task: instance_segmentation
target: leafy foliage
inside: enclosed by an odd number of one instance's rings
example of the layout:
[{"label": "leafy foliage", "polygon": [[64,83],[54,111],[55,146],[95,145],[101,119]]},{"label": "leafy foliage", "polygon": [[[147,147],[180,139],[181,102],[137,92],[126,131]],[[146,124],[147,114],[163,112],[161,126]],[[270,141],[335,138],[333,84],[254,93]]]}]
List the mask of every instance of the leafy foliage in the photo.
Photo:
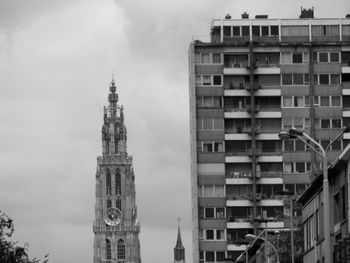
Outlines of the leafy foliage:
[{"label": "leafy foliage", "polygon": [[[7,216],[4,212],[0,211],[0,262],[3,263],[40,263],[40,260],[35,258],[31,260],[28,259],[28,253],[27,255],[28,247],[28,243],[23,246],[18,245],[17,242],[13,242],[9,240],[12,235],[14,231],[14,227],[13,220]],[[48,255],[46,255],[41,263],[48,263]]]}]

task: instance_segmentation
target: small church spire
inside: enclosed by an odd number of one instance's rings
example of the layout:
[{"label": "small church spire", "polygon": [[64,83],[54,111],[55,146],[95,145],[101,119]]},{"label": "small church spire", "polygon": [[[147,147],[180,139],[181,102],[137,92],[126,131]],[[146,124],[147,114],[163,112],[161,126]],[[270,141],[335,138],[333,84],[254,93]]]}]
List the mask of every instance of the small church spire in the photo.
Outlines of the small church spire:
[{"label": "small church spire", "polygon": [[180,221],[181,219],[182,218],[178,217],[178,233],[177,238],[176,245],[174,249],[174,263],[185,263],[185,249],[182,243],[180,228]]}]

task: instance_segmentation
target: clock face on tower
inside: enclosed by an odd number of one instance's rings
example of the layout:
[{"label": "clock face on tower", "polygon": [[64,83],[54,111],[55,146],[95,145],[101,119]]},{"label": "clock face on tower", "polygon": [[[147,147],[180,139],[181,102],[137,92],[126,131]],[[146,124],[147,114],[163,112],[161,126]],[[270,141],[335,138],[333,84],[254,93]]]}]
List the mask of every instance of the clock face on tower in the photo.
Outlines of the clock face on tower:
[{"label": "clock face on tower", "polygon": [[105,213],[104,218],[105,223],[109,225],[110,226],[114,226],[118,225],[121,221],[122,219],[122,215],[121,211],[117,208],[113,207],[109,208],[108,208]]}]

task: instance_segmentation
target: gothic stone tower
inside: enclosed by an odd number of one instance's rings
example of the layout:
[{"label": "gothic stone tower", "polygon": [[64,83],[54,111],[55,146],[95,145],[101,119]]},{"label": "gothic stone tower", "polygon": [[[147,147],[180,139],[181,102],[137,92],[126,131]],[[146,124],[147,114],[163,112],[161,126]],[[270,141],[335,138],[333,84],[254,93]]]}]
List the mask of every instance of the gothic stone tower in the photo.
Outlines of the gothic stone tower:
[{"label": "gothic stone tower", "polygon": [[93,229],[95,235],[94,240],[94,263],[141,263],[140,252],[139,237],[140,227],[137,221],[137,210],[135,202],[135,192],[134,175],[132,163],[132,157],[127,154],[127,134],[124,120],[123,107],[118,105],[118,97],[114,80],[110,84],[110,92],[108,98],[109,106],[104,108],[104,122],[102,128],[102,156],[97,157],[95,218]]}]

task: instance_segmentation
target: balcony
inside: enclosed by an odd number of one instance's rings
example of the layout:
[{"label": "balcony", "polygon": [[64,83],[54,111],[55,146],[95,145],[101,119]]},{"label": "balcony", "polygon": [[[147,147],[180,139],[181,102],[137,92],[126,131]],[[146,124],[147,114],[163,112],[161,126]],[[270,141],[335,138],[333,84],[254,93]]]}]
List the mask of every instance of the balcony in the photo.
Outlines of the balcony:
[{"label": "balcony", "polygon": [[284,172],[280,171],[257,171],[256,173],[256,177],[262,180],[264,177],[264,179],[271,178],[280,178],[282,177],[282,173]]},{"label": "balcony", "polygon": [[236,172],[230,171],[232,172],[226,172],[226,178],[246,178],[251,179],[252,177],[252,176],[251,172],[242,172],[234,171]]}]

